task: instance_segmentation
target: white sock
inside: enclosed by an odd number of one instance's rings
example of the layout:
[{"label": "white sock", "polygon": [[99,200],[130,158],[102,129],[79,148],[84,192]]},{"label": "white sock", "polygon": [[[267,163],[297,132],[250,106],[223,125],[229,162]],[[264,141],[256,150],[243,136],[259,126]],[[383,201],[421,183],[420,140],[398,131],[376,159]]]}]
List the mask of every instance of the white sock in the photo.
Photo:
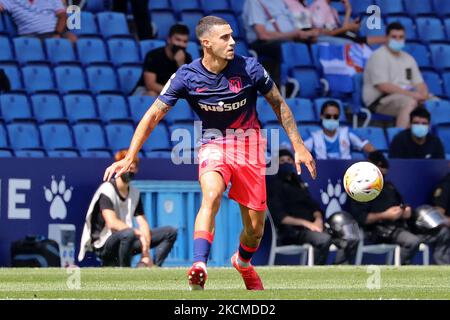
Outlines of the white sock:
[{"label": "white sock", "polygon": [[245,268],[249,267],[250,265],[250,261],[246,262],[242,260],[241,259],[238,253],[237,258],[237,262],[240,267]]}]

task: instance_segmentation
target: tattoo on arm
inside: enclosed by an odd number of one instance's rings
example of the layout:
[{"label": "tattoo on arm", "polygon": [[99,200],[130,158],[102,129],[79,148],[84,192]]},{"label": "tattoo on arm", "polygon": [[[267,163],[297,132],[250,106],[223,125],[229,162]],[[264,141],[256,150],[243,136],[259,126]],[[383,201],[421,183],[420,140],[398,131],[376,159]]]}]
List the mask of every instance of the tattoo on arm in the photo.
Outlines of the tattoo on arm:
[{"label": "tattoo on arm", "polygon": [[154,103],[154,104],[158,109],[164,113],[166,113],[170,110],[170,106],[158,99],[156,99]]}]

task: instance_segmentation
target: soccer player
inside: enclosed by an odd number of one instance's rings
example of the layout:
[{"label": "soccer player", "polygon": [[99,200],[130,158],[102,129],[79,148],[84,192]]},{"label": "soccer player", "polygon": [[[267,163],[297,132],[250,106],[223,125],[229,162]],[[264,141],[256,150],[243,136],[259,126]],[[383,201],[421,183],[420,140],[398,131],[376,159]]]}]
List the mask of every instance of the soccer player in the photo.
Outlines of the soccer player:
[{"label": "soccer player", "polygon": [[[229,197],[239,203],[244,227],[241,233],[239,249],[231,258],[232,264],[240,273],[248,290],[264,290],[262,281],[250,262],[259,245],[264,229],[266,202],[265,167],[264,150],[260,146],[266,142],[261,135],[261,127],[256,110],[257,90],[267,99],[290,138],[295,154],[296,171],[301,172],[301,163],[305,164],[313,178],[317,177],[314,159],[304,145],[299,133],[292,113],[268,74],[256,59],[235,55],[234,51],[235,43],[230,25],[223,19],[212,15],[201,18],[196,27],[196,34],[203,48],[203,57],[181,67],[166,84],[158,98],[144,115],[135,132],[127,156],[122,160],[114,163],[105,170],[104,180],[108,180],[115,174],[119,176],[128,171],[134,158],[152,131],[179,98],[185,98],[202,121],[204,129],[218,131],[226,136],[206,139],[203,134],[202,145],[199,152],[199,179],[203,196],[201,205],[195,221],[194,244],[194,262],[188,273],[190,290],[203,289],[207,278],[206,265],[214,236],[215,218],[219,208],[222,195],[231,181]],[[237,135],[231,129],[244,131],[248,139],[236,139]],[[256,161],[238,161],[254,156],[255,149],[257,154]]]}]

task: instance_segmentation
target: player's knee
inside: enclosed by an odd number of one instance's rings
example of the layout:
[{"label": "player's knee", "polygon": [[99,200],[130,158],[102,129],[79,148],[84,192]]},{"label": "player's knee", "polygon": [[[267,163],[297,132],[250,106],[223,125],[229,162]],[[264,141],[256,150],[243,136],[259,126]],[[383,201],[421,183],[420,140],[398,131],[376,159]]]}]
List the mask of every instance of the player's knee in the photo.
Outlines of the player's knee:
[{"label": "player's knee", "polygon": [[222,197],[222,193],[218,191],[213,190],[206,192],[206,193],[203,197],[204,204],[209,207],[218,209]]},{"label": "player's knee", "polygon": [[167,237],[171,242],[175,242],[177,238],[178,230],[176,228],[172,227],[168,227],[167,230]]},{"label": "player's knee", "polygon": [[255,226],[248,227],[245,229],[245,233],[251,238],[258,241],[262,239],[264,231],[264,226],[262,225],[259,225]]}]

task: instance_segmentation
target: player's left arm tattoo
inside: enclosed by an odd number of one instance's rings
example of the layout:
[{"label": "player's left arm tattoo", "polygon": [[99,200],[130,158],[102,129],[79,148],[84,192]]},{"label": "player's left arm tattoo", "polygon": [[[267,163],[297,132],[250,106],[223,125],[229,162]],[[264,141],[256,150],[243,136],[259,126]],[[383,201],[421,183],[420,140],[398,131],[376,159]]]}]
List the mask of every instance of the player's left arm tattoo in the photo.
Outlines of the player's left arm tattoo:
[{"label": "player's left arm tattoo", "polygon": [[297,125],[292,113],[289,107],[281,95],[276,85],[274,85],[270,91],[265,95],[266,100],[269,102],[278,119],[280,123],[286,131],[295,149],[299,145],[303,145],[303,141],[298,131]]}]

